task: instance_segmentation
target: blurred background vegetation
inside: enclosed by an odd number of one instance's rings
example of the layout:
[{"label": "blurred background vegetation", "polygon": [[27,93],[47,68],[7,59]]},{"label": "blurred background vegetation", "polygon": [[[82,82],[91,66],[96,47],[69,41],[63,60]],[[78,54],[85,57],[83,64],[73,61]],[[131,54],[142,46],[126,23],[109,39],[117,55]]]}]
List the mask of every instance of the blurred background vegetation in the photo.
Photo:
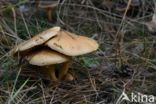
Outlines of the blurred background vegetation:
[{"label": "blurred background vegetation", "polygon": [[[115,104],[124,89],[128,95],[132,92],[140,92],[142,93],[156,96],[156,34],[155,36],[156,28],[156,19],[154,18],[156,10],[156,4],[155,0],[59,0],[57,5],[53,10],[51,14],[53,19],[49,21],[47,14],[47,10],[38,7],[35,0],[0,0],[0,104],[8,103],[13,104],[53,104]],[[36,69],[32,67],[25,61],[19,64],[19,59],[15,59],[10,56],[10,51],[13,47],[21,42],[30,38],[36,34],[53,26],[59,26],[62,28],[75,33],[90,37],[98,41],[100,46],[98,50],[92,54],[75,58],[73,63],[70,69],[74,76],[76,77],[74,81],[67,81],[59,82],[59,86],[51,85],[41,75],[37,73]],[[46,0],[44,2],[48,2],[54,0]],[[121,102],[127,104],[131,102]]]}]

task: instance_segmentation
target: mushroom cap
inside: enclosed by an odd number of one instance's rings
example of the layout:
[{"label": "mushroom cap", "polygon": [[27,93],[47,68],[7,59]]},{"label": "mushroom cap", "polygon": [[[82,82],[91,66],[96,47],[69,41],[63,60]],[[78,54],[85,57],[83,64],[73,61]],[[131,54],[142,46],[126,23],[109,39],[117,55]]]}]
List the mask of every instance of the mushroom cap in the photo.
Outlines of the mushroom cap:
[{"label": "mushroom cap", "polygon": [[58,4],[58,0],[41,0],[39,3],[39,7],[42,8],[43,8],[56,7]]},{"label": "mushroom cap", "polygon": [[90,38],[84,36],[80,36],[73,33],[61,30],[56,37],[53,38],[46,42],[45,45],[46,45],[52,49],[68,56],[76,56],[86,54],[91,52],[97,50],[99,45],[98,44],[96,41]]},{"label": "mushroom cap", "polygon": [[71,81],[74,80],[74,76],[70,73],[68,72],[64,77],[63,79],[67,81]]},{"label": "mushroom cap", "polygon": [[60,31],[60,27],[56,27],[58,26],[51,28],[42,32],[37,35],[36,35],[30,39],[21,43],[22,44],[17,45],[13,50],[12,54],[16,54],[15,53],[23,51],[28,50],[34,47],[42,44],[47,41],[51,38],[55,36]]},{"label": "mushroom cap", "polygon": [[69,57],[57,52],[50,49],[39,49],[41,50],[37,50],[26,56],[26,60],[28,60],[30,64],[40,66],[50,65],[55,64],[59,64],[70,60],[70,59]]}]

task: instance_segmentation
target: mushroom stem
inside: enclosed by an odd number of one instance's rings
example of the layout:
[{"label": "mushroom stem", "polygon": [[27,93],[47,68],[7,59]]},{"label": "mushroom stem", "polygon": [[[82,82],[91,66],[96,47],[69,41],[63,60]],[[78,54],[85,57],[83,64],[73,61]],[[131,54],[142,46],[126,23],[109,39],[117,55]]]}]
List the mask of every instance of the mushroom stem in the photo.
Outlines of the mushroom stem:
[{"label": "mushroom stem", "polygon": [[47,66],[47,74],[51,77],[49,78],[53,81],[57,81],[58,80],[55,73],[55,68],[52,64],[51,66]]},{"label": "mushroom stem", "polygon": [[67,73],[69,69],[70,61],[63,63],[61,68],[60,71],[58,78],[59,76],[59,80],[63,79],[63,78]]},{"label": "mushroom stem", "polygon": [[52,21],[52,10],[53,8],[48,7],[47,10],[47,16],[49,21]]},{"label": "mushroom stem", "polygon": [[39,0],[35,0],[35,3],[37,8],[37,10],[40,2]]}]

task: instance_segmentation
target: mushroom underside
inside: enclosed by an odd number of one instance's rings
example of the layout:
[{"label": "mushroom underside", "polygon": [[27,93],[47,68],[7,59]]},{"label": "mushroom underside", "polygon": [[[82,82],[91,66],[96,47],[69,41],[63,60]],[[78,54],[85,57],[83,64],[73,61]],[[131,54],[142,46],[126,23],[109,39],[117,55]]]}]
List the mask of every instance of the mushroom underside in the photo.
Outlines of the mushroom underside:
[{"label": "mushroom underside", "polygon": [[[38,66],[44,66],[45,70],[44,70],[50,78],[52,81],[63,80],[63,79],[68,72],[71,59],[71,57],[67,56],[55,51],[50,49],[51,48],[45,47],[43,48],[39,48],[34,50],[27,54],[25,58],[27,59],[30,64]],[[56,69],[55,64],[57,64],[61,66],[60,69]],[[56,72],[58,72],[58,75],[56,75]],[[57,71],[58,70],[60,71]]]}]

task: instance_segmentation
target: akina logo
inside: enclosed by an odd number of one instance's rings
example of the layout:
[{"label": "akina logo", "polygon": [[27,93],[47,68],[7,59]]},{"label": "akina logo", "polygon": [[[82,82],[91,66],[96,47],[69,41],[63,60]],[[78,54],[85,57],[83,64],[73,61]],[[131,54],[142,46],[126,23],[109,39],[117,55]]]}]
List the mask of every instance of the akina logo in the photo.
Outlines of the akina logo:
[{"label": "akina logo", "polygon": [[146,95],[139,92],[135,93],[132,92],[129,97],[125,92],[125,90],[123,90],[122,94],[121,94],[116,103],[117,104],[119,104],[124,101],[130,102],[143,103],[154,103],[155,102],[155,98],[154,95]]}]

